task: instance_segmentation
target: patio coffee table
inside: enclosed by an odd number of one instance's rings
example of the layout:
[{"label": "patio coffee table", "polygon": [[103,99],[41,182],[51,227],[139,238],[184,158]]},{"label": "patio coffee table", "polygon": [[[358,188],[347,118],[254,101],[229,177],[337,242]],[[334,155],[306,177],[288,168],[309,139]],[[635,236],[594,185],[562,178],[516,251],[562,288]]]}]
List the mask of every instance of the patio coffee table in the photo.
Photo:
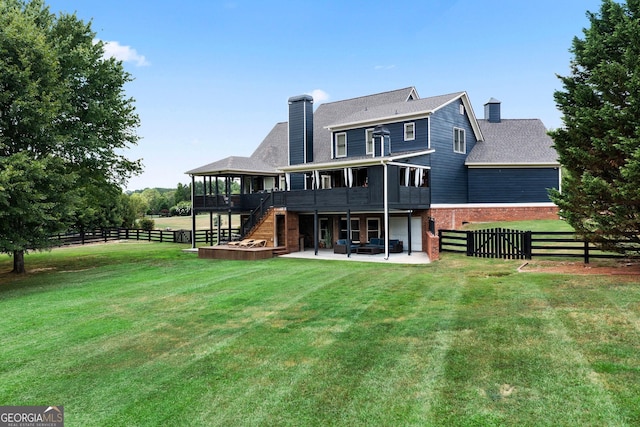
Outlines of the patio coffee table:
[{"label": "patio coffee table", "polygon": [[368,254],[370,255],[377,254],[381,253],[381,249],[377,247],[371,246],[363,246],[357,248],[357,254]]}]

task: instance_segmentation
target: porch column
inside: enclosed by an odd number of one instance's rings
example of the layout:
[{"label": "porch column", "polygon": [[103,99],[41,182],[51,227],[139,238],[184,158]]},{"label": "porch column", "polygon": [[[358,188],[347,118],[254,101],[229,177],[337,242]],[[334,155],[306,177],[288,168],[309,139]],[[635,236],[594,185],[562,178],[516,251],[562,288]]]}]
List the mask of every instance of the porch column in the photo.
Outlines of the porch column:
[{"label": "porch column", "polygon": [[[215,179],[215,187],[214,191],[215,195],[215,206],[218,207],[219,205],[218,200],[219,202],[219,194],[218,181],[218,177],[216,174]],[[218,227],[220,227],[220,222],[218,222]]]},{"label": "porch column", "polygon": [[[388,163],[381,159],[381,163],[383,166],[383,192],[384,214],[385,244],[385,255],[384,259],[388,261],[389,255],[389,217],[388,194]],[[384,149],[386,140],[390,138],[390,131],[385,127],[381,125],[377,125],[374,129],[373,134],[373,138],[379,137],[380,141],[381,157],[385,157],[385,151]]]},{"label": "porch column", "polygon": [[221,216],[218,212],[217,217],[217,245],[220,245],[221,237]]},{"label": "porch column", "polygon": [[409,210],[407,219],[408,221],[408,254],[410,257],[411,253],[411,245],[412,247],[411,240],[411,233],[412,229],[411,225],[412,211],[410,211]]},{"label": "porch column", "polygon": [[388,165],[385,161],[384,166],[384,181],[383,185],[384,205],[384,218],[385,240],[385,255],[384,259],[388,261],[389,255],[389,217],[388,194]]},{"label": "porch column", "polygon": [[350,209],[347,209],[347,237],[346,241],[347,255],[350,259],[351,251],[351,224]]},{"label": "porch column", "polygon": [[212,240],[211,242],[211,246],[213,246],[213,211],[211,211],[209,212],[210,216],[210,222],[209,235],[210,235]]},{"label": "porch column", "polygon": [[318,232],[318,223],[319,219],[318,214],[318,210],[315,210],[314,213],[314,253],[317,257],[319,249]]},{"label": "porch column", "polygon": [[231,241],[232,231],[232,227],[231,223],[232,219],[231,209],[229,209],[228,212],[228,241]]},{"label": "porch column", "polygon": [[[196,225],[195,202],[195,177],[196,176],[192,175],[191,190],[191,208],[192,226],[191,235],[192,245],[192,249],[196,249],[195,236]],[[206,197],[203,198],[206,199]]]}]

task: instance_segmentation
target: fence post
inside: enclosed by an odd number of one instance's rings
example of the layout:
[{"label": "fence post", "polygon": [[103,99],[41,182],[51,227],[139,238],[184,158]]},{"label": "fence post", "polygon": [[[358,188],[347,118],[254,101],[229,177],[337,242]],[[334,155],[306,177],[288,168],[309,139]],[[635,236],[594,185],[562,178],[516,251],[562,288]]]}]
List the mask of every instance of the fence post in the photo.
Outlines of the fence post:
[{"label": "fence post", "polygon": [[586,238],[584,241],[584,262],[585,264],[589,264],[589,242]]},{"label": "fence post", "polygon": [[466,255],[469,256],[473,256],[474,248],[473,233],[472,231],[468,231],[467,230],[466,235],[467,252]]},{"label": "fence post", "polygon": [[523,251],[525,259],[530,260],[532,259],[532,232],[527,230],[524,234]]},{"label": "fence post", "polygon": [[439,253],[442,252],[442,248],[443,244],[442,239],[443,241],[443,231],[441,228],[439,231],[438,229],[439,245]]}]

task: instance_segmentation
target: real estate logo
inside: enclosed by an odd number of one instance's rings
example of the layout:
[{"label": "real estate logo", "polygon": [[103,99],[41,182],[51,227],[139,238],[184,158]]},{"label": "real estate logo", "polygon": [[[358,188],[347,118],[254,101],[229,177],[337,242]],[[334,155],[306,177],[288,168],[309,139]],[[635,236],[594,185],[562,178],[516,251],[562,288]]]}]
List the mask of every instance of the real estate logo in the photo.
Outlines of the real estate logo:
[{"label": "real estate logo", "polygon": [[0,427],[64,427],[64,411],[63,406],[0,406]]}]

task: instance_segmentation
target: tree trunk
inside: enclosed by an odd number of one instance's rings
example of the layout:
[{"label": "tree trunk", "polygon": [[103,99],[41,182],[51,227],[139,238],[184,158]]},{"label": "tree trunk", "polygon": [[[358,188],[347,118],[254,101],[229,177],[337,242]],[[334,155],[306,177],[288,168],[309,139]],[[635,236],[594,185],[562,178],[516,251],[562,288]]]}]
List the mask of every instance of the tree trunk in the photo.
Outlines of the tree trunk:
[{"label": "tree trunk", "polygon": [[13,270],[12,272],[16,274],[23,274],[27,271],[25,270],[24,257],[24,250],[17,250],[13,251]]}]

